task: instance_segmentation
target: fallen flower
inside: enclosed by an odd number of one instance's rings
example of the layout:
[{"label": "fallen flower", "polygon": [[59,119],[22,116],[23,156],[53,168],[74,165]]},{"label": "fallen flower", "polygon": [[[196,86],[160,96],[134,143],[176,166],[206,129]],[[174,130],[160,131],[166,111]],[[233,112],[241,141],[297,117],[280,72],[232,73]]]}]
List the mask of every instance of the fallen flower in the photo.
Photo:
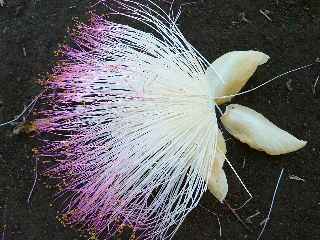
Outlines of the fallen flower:
[{"label": "fallen flower", "polygon": [[229,133],[242,142],[247,144],[251,147],[257,150],[266,152],[271,155],[277,155],[284,154],[299,150],[305,146],[307,142],[298,139],[292,135],[285,131],[279,128],[261,114],[247,107],[236,104],[232,104],[227,106],[226,110],[221,119],[224,126]]}]

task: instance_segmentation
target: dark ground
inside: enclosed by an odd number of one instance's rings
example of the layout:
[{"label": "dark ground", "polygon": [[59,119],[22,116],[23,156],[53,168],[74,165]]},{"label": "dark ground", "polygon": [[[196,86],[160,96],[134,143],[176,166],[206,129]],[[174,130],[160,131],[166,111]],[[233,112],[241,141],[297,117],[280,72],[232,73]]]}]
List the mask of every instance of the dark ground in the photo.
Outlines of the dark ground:
[{"label": "dark ground", "polygon": [[[247,233],[226,209],[215,202],[210,194],[205,194],[201,202],[202,207],[196,208],[188,217],[175,236],[174,240],[256,239],[260,228],[259,224],[266,216],[276,182],[282,168],[285,168],[273,211],[263,239],[274,240],[284,240],[320,239],[320,142],[319,138],[320,116],[320,81],[315,95],[312,90],[312,86],[320,72],[319,66],[292,74],[252,93],[235,98],[234,102],[249,106],[257,110],[281,127],[310,143],[299,152],[277,157],[272,157],[253,150],[233,139],[228,141],[229,157],[243,180],[254,195],[254,199],[238,212],[244,219],[258,211],[262,213],[251,220],[250,226],[254,229],[254,233]],[[251,80],[247,88],[255,86],[277,75],[293,68],[314,62],[320,55],[320,0],[301,1],[297,0],[205,0],[184,8],[184,14],[180,21],[182,30],[193,45],[211,61],[220,55],[230,50],[253,49],[261,50],[271,56],[270,62],[262,67]],[[36,83],[38,79],[44,78],[54,64],[54,52],[67,38],[67,29],[73,25],[73,18],[85,19],[88,11],[88,1],[63,0],[5,0],[5,6],[0,8],[0,123],[12,118],[22,110],[40,90]],[[59,223],[57,216],[58,206],[52,204],[54,191],[43,177],[39,176],[30,206],[26,203],[34,178],[34,162],[31,151],[34,144],[27,136],[13,134],[12,127],[0,130],[0,240],[89,239],[74,230]],[[245,192],[238,193],[239,185],[230,172],[229,177],[230,191],[228,200],[234,207],[246,198]],[[222,238],[219,237],[219,227],[215,216],[207,210],[219,213],[222,227]],[[271,22],[258,11],[265,8],[270,11]],[[306,182],[289,179],[290,174],[303,178]],[[245,158],[247,163],[242,167]]]}]

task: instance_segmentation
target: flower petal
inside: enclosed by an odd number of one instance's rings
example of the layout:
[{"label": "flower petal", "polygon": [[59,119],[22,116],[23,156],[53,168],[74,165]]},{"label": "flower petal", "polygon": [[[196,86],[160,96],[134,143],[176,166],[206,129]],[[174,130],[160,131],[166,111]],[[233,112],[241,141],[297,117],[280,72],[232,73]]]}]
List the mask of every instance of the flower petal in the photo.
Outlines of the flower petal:
[{"label": "flower petal", "polygon": [[227,194],[228,190],[228,186],[227,179],[225,173],[223,169],[223,165],[225,160],[225,155],[227,151],[225,141],[221,132],[219,130],[217,141],[216,152],[212,167],[211,174],[208,181],[208,188],[211,193],[221,202],[224,200]]},{"label": "flower petal", "polygon": [[221,202],[225,199],[228,191],[228,186],[227,179],[225,173],[223,169],[216,169],[218,170],[214,171],[214,176],[216,177],[210,178],[209,179],[208,184],[208,188],[211,193]]},{"label": "flower petal", "polygon": [[247,107],[236,104],[228,105],[224,114],[221,118],[222,123],[229,133],[242,142],[247,143],[251,147],[257,150],[263,151],[271,155],[277,155],[284,154],[299,150],[305,146],[307,142],[298,139],[292,135],[285,131],[279,128],[267,119],[261,114]]},{"label": "flower petal", "polygon": [[[206,76],[209,81],[214,92],[213,94],[215,97],[219,97],[233,95],[237,93],[241,90],[248,80],[254,73],[259,65],[261,65],[267,62],[269,58],[269,56],[261,52],[250,50],[248,51],[235,51],[229,52],[220,57],[213,62],[206,72]],[[216,101],[217,104],[222,104],[230,101],[232,97],[226,98],[217,98]]]}]

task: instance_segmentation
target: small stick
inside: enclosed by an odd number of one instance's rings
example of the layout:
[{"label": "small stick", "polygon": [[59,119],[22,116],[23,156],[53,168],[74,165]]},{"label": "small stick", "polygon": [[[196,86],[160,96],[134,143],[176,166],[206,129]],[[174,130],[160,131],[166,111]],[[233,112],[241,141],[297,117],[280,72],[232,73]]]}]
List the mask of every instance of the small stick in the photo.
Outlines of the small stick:
[{"label": "small stick", "polygon": [[251,219],[259,215],[260,213],[260,211],[256,211],[255,213],[250,216],[246,218],[246,222],[251,223],[252,223]]},{"label": "small stick", "polygon": [[216,216],[219,226],[219,234],[221,238],[222,236],[222,229],[220,219],[218,214],[201,205],[200,203],[199,206],[207,211],[212,214]]},{"label": "small stick", "polygon": [[247,231],[251,233],[253,232],[252,230],[243,220],[236,212],[228,203],[225,199],[223,202],[229,209],[234,216],[241,224]]},{"label": "small stick", "polygon": [[259,224],[260,226],[264,225],[267,220],[267,218],[263,219]]},{"label": "small stick", "polygon": [[248,198],[242,205],[239,206],[241,207],[233,208],[236,212],[237,211],[241,209],[247,205],[253,198],[254,197],[252,197]]},{"label": "small stick", "polygon": [[25,47],[22,48],[23,54],[23,56],[26,57],[27,55]]},{"label": "small stick", "polygon": [[268,10],[264,10],[260,9],[259,12],[267,19],[272,22],[272,19],[267,15],[271,12]]},{"label": "small stick", "polygon": [[6,221],[7,215],[6,217],[7,213],[7,200],[8,200],[6,197],[5,203],[3,208],[4,208],[2,220],[3,220],[3,228],[1,240],[4,240],[5,238],[6,231],[7,229],[7,225]]},{"label": "small stick", "polygon": [[316,87],[318,83],[320,76],[320,75],[318,75],[314,84],[312,88],[313,95],[316,95]]},{"label": "small stick", "polygon": [[219,226],[219,234],[221,238],[222,236],[222,229],[219,216],[217,215],[216,215]]},{"label": "small stick", "polygon": [[274,204],[275,198],[279,185],[281,179],[284,171],[284,169],[282,169],[276,185],[276,186],[273,196],[269,211],[266,219],[265,219],[263,227],[257,239],[257,240],[261,239],[262,235],[265,230],[267,224],[270,219],[271,212]]},{"label": "small stick", "polygon": [[27,201],[28,205],[30,205],[30,203],[31,197],[35,187],[37,181],[38,173],[37,175],[38,167],[38,158],[35,158],[35,172],[33,185],[28,196]]},{"label": "small stick", "polygon": [[245,12],[241,12],[239,15],[240,19],[240,23],[241,22],[251,23],[251,21],[247,19]]},{"label": "small stick", "polygon": [[244,157],[243,160],[242,168],[245,168],[246,162],[246,157]]},{"label": "small stick", "polygon": [[26,107],[24,109],[20,114],[13,119],[9,121],[4,123],[0,123],[0,127],[2,127],[7,125],[12,124],[16,122],[22,117],[26,114],[27,115],[31,112],[33,108],[39,99],[43,94],[43,93],[47,91],[47,89],[45,89],[33,100],[32,100],[30,104]]}]

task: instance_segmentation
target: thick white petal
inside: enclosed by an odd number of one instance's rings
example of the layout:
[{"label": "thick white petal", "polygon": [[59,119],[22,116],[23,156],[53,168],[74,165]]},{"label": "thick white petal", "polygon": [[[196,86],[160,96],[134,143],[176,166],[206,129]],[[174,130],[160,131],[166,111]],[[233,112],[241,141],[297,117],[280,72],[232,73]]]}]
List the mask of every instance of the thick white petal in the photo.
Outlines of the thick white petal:
[{"label": "thick white petal", "polygon": [[222,123],[229,133],[242,142],[247,144],[253,148],[258,150],[263,151],[271,155],[277,155],[284,154],[299,150],[305,146],[307,142],[298,139],[292,135],[285,131],[279,128],[267,119],[261,114],[247,107],[236,104],[228,105],[224,114],[221,118]]},{"label": "thick white petal", "polygon": [[228,190],[228,185],[226,176],[224,171],[223,168],[224,160],[225,162],[226,146],[225,141],[221,132],[219,131],[217,140],[217,144],[215,158],[214,158],[212,167],[211,174],[208,181],[208,188],[211,193],[221,202],[224,200],[227,194]]},{"label": "thick white petal", "polygon": [[225,199],[228,191],[228,186],[227,179],[225,173],[223,169],[218,169],[212,173],[216,176],[215,177],[209,178],[208,184],[208,188],[211,193],[221,202]]},{"label": "thick white petal", "polygon": [[[259,65],[261,65],[267,62],[269,58],[269,56],[261,52],[250,50],[248,51],[235,51],[229,52],[220,57],[213,62],[206,72],[206,76],[210,83],[213,90],[213,96],[218,97],[233,95],[237,93],[241,90],[248,80],[254,73]],[[218,99],[217,97],[216,102],[218,104],[222,104],[230,101],[232,97]]]}]

